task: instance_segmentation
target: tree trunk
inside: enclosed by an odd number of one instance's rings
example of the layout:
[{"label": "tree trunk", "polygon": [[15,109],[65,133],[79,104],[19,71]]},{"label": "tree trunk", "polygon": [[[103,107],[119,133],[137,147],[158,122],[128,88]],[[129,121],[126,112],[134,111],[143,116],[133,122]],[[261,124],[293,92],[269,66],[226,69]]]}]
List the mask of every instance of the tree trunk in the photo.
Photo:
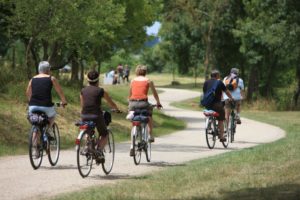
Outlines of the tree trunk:
[{"label": "tree trunk", "polygon": [[12,69],[15,69],[16,67],[16,47],[14,43],[12,46]]},{"label": "tree trunk", "polygon": [[258,70],[256,66],[252,66],[249,74],[248,82],[247,99],[250,103],[254,98],[257,98],[258,89],[259,79],[259,74]]},{"label": "tree trunk", "polygon": [[212,23],[210,23],[209,29],[207,33],[204,37],[206,48],[204,64],[205,80],[208,80],[209,79],[209,75],[211,70],[210,64],[211,66],[211,56],[212,52],[211,51],[212,47],[211,40],[211,34],[213,27]]},{"label": "tree trunk", "polygon": [[32,55],[32,59],[33,59],[36,71],[36,75],[37,74],[39,73],[38,66],[40,61],[39,57],[36,52],[36,48],[35,50],[34,45],[33,43],[30,49]]},{"label": "tree trunk", "polygon": [[26,54],[25,58],[26,57],[27,77],[30,80],[32,78],[31,63],[31,46],[33,45],[33,41],[34,39],[32,37],[28,40],[30,41],[25,41],[26,50]]},{"label": "tree trunk", "polygon": [[298,100],[300,95],[300,64],[299,66],[298,64],[296,73],[297,79],[298,84],[297,82],[297,88],[294,94],[294,98],[293,96],[294,102],[294,103],[295,108],[298,104]]},{"label": "tree trunk", "polygon": [[75,53],[72,58],[71,63],[72,67],[71,76],[71,81],[75,81],[78,82],[79,80],[78,73],[79,75],[79,64],[77,56],[77,54]]},{"label": "tree trunk", "polygon": [[83,60],[81,60],[80,63],[80,69],[81,67],[80,72],[80,87],[82,88],[83,87],[84,79],[84,67]]},{"label": "tree trunk", "polygon": [[49,46],[47,41],[43,40],[42,42],[43,48],[43,61],[48,61],[49,57],[48,52],[48,46]]}]

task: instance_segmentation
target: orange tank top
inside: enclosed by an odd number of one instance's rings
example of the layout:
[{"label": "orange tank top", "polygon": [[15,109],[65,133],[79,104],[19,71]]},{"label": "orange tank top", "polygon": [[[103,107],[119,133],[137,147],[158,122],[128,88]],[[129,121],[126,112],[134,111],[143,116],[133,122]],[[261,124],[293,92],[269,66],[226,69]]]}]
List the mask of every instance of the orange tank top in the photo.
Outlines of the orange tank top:
[{"label": "orange tank top", "polygon": [[143,79],[134,79],[131,83],[131,93],[130,100],[143,100],[147,99],[147,97],[149,86],[149,79],[145,79],[147,78]]}]

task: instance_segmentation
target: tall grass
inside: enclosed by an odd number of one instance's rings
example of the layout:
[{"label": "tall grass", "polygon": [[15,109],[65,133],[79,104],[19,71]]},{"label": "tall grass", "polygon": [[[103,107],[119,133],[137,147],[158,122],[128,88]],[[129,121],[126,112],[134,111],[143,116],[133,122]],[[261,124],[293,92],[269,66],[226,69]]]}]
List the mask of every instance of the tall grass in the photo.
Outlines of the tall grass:
[{"label": "tall grass", "polygon": [[[30,129],[30,125],[26,118],[27,114],[27,100],[25,95],[25,91],[29,80],[23,79],[16,81],[12,80],[5,82],[5,85],[1,86],[0,101],[0,107],[1,111],[0,116],[0,156],[7,155],[23,154],[27,153],[28,137],[28,133]],[[62,148],[69,148],[74,146],[74,142],[78,132],[78,128],[73,124],[80,119],[80,112],[79,99],[80,89],[77,85],[66,83],[60,80],[64,93],[69,104],[65,109],[59,108],[57,110],[58,114],[56,120],[60,128],[61,142]],[[131,123],[125,119],[127,109],[128,85],[116,85],[112,86],[103,86],[117,104],[124,112],[121,114],[112,113],[112,118],[113,122],[110,126],[115,135],[116,141],[124,141],[130,139],[130,133]],[[155,127],[163,126],[160,128],[154,128],[154,135],[157,136],[167,134],[185,127],[184,123],[179,121],[174,118],[168,117],[155,110],[154,115],[154,123]],[[53,101],[58,102],[59,100],[58,96],[54,90],[53,92]],[[108,110],[108,106],[103,99],[104,108]]]}]

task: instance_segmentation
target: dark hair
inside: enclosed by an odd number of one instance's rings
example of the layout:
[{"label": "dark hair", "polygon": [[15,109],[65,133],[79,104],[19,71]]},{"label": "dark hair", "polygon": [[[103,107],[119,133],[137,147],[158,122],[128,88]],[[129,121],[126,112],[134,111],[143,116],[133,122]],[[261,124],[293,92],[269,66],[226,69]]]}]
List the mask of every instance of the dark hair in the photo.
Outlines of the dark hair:
[{"label": "dark hair", "polygon": [[216,70],[212,70],[211,74],[211,78],[216,78],[219,74],[220,76],[220,72],[219,71],[215,69]]},{"label": "dark hair", "polygon": [[99,81],[99,73],[97,71],[93,70],[89,72],[88,71],[87,78],[88,82],[93,85],[97,84]]}]

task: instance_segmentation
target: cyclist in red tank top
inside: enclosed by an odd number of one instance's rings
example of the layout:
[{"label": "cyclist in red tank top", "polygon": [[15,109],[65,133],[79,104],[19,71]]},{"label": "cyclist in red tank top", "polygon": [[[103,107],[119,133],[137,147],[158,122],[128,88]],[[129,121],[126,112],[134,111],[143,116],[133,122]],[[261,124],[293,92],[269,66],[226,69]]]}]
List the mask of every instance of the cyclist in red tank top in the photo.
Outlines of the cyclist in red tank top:
[{"label": "cyclist in red tank top", "polygon": [[[152,109],[151,105],[148,101],[148,94],[149,88],[150,88],[155,99],[157,108],[159,109],[162,107],[160,102],[159,97],[153,82],[146,77],[145,78],[147,71],[147,67],[142,65],[137,65],[136,70],[136,74],[137,76],[131,81],[129,95],[129,111],[133,111],[136,109],[148,109],[150,113],[148,125],[149,125],[150,142],[154,142],[154,138],[152,134],[153,124],[152,113]],[[130,156],[133,156],[133,148],[131,145]]]}]

